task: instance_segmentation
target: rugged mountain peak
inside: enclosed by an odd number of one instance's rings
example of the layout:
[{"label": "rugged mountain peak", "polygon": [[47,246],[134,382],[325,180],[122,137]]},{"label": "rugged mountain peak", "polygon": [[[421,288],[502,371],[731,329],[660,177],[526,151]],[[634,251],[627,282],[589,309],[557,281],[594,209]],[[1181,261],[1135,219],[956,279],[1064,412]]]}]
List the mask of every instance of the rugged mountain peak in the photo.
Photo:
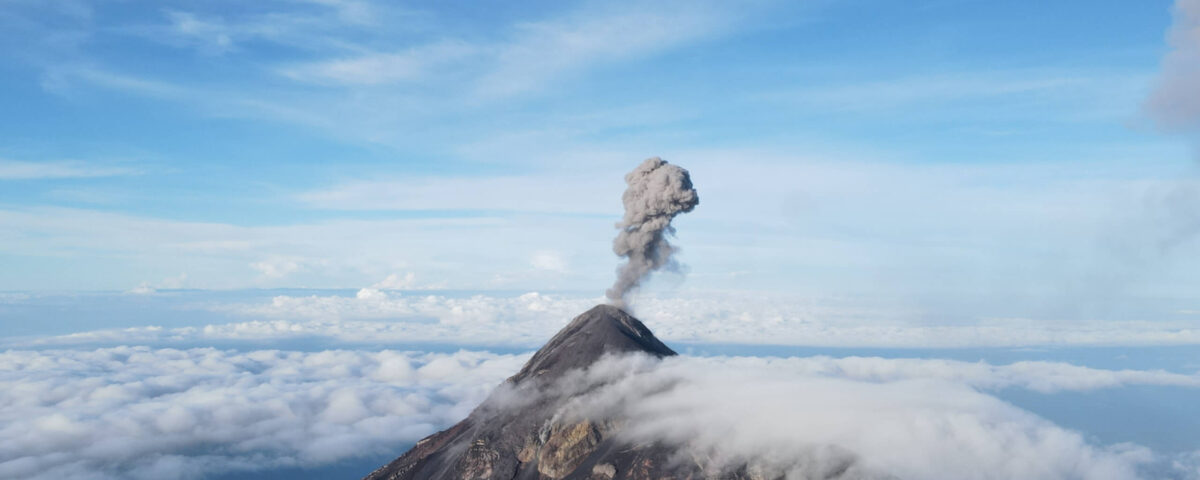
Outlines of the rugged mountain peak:
[{"label": "rugged mountain peak", "polygon": [[[622,420],[603,418],[565,421],[557,415],[574,395],[549,388],[569,371],[587,368],[607,354],[640,353],[660,357],[677,355],[674,351],[658,340],[642,322],[616,306],[602,304],[576,317],[529,360],[526,365],[465,419],[452,427],[422,440],[402,456],[367,476],[367,480],[520,479],[534,480],[581,479],[607,480],[657,478],[667,472],[668,459],[674,451],[654,445],[630,446],[616,441],[614,435]],[[683,469],[688,474],[695,473],[694,467]]]},{"label": "rugged mountain peak", "polygon": [[531,378],[556,378],[568,371],[587,367],[607,353],[611,354],[639,352],[661,357],[677,355],[674,351],[657,339],[643,323],[618,307],[602,303],[576,317],[535,354],[520,371],[508,380],[518,383]]},{"label": "rugged mountain peak", "polygon": [[[448,429],[425,438],[400,457],[367,476],[365,480],[651,480],[674,479],[782,480],[795,477],[782,470],[770,470],[748,458],[740,463],[715,463],[709,454],[689,449],[687,443],[632,442],[621,433],[630,426],[630,419],[611,411],[584,414],[570,407],[611,380],[592,378],[592,384],[576,384],[581,379],[566,373],[587,368],[607,354],[649,354],[660,358],[676,354],[635,318],[613,305],[599,305],[576,317],[529,360],[527,364],[462,421]],[[862,477],[851,470],[852,460],[804,467],[804,478],[830,480]]]}]

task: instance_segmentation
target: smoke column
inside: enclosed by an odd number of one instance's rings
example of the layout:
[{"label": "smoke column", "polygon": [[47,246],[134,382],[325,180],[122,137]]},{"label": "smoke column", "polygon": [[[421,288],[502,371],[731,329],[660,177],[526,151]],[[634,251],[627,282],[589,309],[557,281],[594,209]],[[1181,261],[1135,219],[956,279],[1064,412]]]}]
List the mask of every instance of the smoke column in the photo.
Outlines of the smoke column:
[{"label": "smoke column", "polygon": [[623,220],[615,226],[621,230],[612,244],[614,253],[628,260],[617,269],[618,279],[605,294],[613,305],[625,308],[627,295],[638,286],[650,273],[663,267],[673,268],[677,266],[671,257],[675,249],[666,239],[666,235],[676,233],[670,223],[676,215],[692,211],[699,203],[698,195],[692,184],[687,170],[667,162],[657,157],[651,157],[625,176],[627,187],[622,197],[625,210]]}]

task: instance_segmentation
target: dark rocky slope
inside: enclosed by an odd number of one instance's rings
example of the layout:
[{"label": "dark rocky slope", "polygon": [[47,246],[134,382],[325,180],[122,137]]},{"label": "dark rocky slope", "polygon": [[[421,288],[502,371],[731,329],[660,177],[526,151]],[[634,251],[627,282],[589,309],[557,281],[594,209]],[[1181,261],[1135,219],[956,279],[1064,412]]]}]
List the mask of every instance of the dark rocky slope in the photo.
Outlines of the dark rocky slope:
[{"label": "dark rocky slope", "polygon": [[[679,449],[657,444],[629,444],[616,438],[623,421],[619,418],[564,420],[556,415],[573,396],[586,394],[586,389],[566,393],[555,385],[573,370],[586,368],[606,354],[638,352],[660,357],[677,354],[656,338],[640,321],[614,306],[600,305],[578,316],[540,349],[518,373],[510,378],[464,420],[450,428],[422,440],[405,454],[367,476],[367,480],[516,479],[539,480],[577,479],[616,480],[626,479],[761,478],[754,468],[742,467],[718,472],[706,471],[695,458]],[[827,478],[841,476],[836,468]]]}]

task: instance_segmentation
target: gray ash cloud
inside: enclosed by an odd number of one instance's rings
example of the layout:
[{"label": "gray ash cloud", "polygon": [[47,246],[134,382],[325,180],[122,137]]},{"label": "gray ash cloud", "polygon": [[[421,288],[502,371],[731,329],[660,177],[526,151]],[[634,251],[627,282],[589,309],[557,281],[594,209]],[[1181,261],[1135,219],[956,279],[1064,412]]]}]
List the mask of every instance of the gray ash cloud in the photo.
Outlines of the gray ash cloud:
[{"label": "gray ash cloud", "polygon": [[627,188],[622,197],[625,209],[624,218],[617,225],[620,231],[613,244],[614,253],[627,260],[617,271],[618,278],[606,294],[611,303],[625,309],[628,295],[634,290],[653,272],[665,268],[675,270],[678,266],[671,256],[677,249],[667,241],[667,235],[673,235],[675,231],[671,224],[675,216],[692,211],[699,203],[698,193],[693,187],[688,171],[657,157],[651,157],[625,176]]}]

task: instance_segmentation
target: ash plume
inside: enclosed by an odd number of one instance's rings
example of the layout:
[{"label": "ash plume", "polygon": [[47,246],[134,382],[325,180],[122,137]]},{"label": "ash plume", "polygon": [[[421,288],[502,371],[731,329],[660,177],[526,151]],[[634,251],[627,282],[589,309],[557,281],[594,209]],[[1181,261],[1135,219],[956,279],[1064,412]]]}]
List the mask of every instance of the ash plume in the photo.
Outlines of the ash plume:
[{"label": "ash plume", "polygon": [[617,280],[605,294],[613,305],[624,308],[628,294],[639,286],[650,273],[664,267],[671,269],[678,267],[671,257],[676,249],[667,240],[666,236],[675,232],[670,222],[676,215],[692,211],[699,203],[698,195],[692,184],[687,170],[667,162],[658,157],[647,159],[625,176],[627,187],[622,197],[625,209],[624,218],[616,225],[620,230],[614,241],[613,250],[620,257],[628,260],[617,269]]}]

